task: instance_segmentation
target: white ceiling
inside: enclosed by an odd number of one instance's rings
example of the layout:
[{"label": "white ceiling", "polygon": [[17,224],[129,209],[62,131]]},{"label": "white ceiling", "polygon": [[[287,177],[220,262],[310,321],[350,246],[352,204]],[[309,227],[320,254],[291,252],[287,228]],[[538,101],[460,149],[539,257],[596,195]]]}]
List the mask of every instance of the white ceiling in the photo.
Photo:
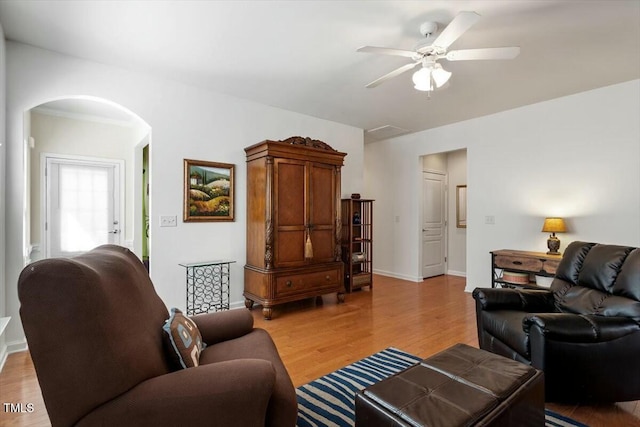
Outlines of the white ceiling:
[{"label": "white ceiling", "polygon": [[[5,1],[0,1],[0,22],[8,39],[83,58],[161,76],[262,103],[370,130],[386,125],[417,131],[608,85],[640,78],[640,0],[490,1],[142,1]],[[477,11],[483,18],[453,44],[449,50],[486,47],[521,46],[521,56],[509,61],[440,61],[453,74],[448,88],[434,93],[429,100],[424,92],[414,91],[410,71],[373,89],[365,89],[367,83],[410,61],[406,58],[358,53],[356,48],[365,45],[412,49],[421,38],[418,30],[422,21],[434,20],[443,28],[461,11]]]}]

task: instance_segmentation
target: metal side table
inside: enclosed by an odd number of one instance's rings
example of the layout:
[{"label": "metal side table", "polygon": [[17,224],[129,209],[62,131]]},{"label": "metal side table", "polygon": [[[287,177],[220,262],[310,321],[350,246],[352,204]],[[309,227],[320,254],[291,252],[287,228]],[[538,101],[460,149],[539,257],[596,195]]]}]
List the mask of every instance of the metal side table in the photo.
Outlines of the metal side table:
[{"label": "metal side table", "polygon": [[229,302],[230,265],[236,261],[228,260],[215,260],[193,263],[182,263],[178,265],[186,268],[186,308],[188,316],[216,311],[229,310]]}]

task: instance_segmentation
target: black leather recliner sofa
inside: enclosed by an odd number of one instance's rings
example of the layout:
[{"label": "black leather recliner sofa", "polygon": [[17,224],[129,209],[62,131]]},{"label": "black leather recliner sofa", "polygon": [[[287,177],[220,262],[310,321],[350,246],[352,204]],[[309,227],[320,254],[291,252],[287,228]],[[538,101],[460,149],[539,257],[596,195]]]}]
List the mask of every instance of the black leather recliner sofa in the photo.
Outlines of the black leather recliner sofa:
[{"label": "black leather recliner sofa", "polygon": [[473,292],[476,305],[478,335],[480,348],[533,366],[545,372],[545,400],[556,402],[614,402],[640,399],[640,248],[580,242],[573,242],[567,247],[549,290],[476,288]]}]

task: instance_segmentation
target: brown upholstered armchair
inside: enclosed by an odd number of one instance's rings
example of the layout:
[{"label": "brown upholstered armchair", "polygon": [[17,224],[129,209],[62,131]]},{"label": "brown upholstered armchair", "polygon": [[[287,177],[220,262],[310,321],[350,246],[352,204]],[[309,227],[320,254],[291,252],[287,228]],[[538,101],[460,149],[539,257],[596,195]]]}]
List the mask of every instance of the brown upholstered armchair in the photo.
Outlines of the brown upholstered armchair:
[{"label": "brown upholstered armchair", "polygon": [[200,366],[178,370],[172,369],[164,342],[163,325],[169,314],[141,262],[127,248],[105,245],[72,259],[49,259],[36,262],[25,267],[19,279],[20,314],[49,416],[53,426],[81,425],[158,426],[196,425],[219,426],[295,426],[297,414],[295,390],[272,340],[265,330],[253,328],[253,317],[246,309],[193,316],[207,346],[200,355]]},{"label": "brown upholstered armchair", "polygon": [[473,296],[476,301],[476,309],[479,344],[481,348],[533,366],[544,371],[546,401],[584,401],[614,402],[640,399],[640,248],[579,242],[573,242],[567,247],[549,290],[511,289],[474,289]]}]

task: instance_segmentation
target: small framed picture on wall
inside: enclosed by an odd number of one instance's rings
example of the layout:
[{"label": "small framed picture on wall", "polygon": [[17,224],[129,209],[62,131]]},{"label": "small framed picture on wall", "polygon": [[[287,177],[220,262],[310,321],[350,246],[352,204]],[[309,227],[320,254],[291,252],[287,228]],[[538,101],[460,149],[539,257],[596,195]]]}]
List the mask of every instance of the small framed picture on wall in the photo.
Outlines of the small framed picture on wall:
[{"label": "small framed picture on wall", "polygon": [[196,160],[184,159],[184,197],[183,222],[190,222],[229,221],[234,221],[234,173],[235,165],[231,164]]}]

